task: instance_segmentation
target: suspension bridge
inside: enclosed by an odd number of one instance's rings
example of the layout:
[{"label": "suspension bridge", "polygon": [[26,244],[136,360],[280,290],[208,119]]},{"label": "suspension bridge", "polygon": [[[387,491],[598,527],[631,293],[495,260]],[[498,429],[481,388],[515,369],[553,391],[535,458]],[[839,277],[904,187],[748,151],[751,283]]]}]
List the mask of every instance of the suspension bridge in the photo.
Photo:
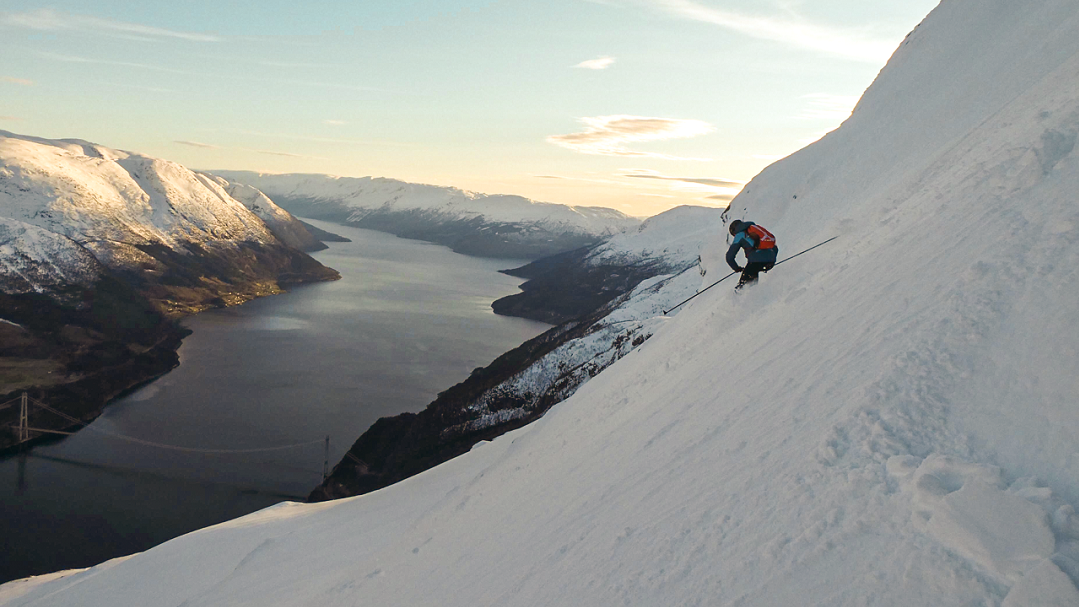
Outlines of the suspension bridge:
[{"label": "suspension bridge", "polygon": [[57,416],[70,424],[67,428],[86,429],[111,438],[149,447],[180,452],[210,454],[248,454],[287,450],[320,443],[324,443],[323,481],[329,476],[329,455],[330,439],[329,435],[322,439],[268,447],[244,449],[210,449],[173,445],[146,440],[100,429],[54,408],[39,400],[32,398],[24,391],[20,396],[0,404],[0,411],[19,406],[18,423],[1,424],[11,430],[15,436],[15,443],[8,449],[17,449],[45,434],[58,435],[73,435],[76,431],[59,430],[30,426],[31,407]]}]

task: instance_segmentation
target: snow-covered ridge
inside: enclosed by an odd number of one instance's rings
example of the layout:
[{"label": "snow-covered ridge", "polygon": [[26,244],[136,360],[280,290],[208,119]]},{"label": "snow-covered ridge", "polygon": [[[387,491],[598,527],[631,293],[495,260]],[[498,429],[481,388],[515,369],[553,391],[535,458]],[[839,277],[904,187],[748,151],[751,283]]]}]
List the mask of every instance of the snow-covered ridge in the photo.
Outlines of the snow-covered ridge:
[{"label": "snow-covered ridge", "polygon": [[133,244],[161,243],[175,249],[183,243],[223,239],[273,244],[276,240],[263,223],[223,190],[220,184],[172,162],[111,149],[78,140],[48,140],[0,131],[0,206],[5,216],[61,234],[83,243],[90,241],[114,241]]},{"label": "snow-covered ridge", "polygon": [[328,204],[338,201],[353,210],[353,218],[361,218],[364,212],[378,209],[398,211],[427,211],[463,218],[483,217],[486,221],[511,223],[525,222],[564,226],[599,236],[613,235],[640,222],[614,209],[599,207],[573,206],[535,201],[515,195],[490,195],[467,191],[452,187],[410,183],[393,179],[368,177],[358,178],[305,174],[272,174],[224,170],[212,172],[233,181],[255,186],[269,195],[287,198],[304,198]]},{"label": "snow-covered ridge", "polygon": [[[175,540],[130,559],[62,577],[0,586],[0,601],[17,605],[145,605],[149,597],[190,605],[397,604],[420,605],[999,605],[1003,607],[1079,605],[1079,458],[1077,454],[1079,374],[1079,154],[1079,9],[1073,0],[947,0],[906,40],[847,123],[821,141],[763,171],[733,204],[776,234],[785,256],[837,235],[840,239],[778,268],[741,293],[722,285],[695,299],[646,341],[539,420],[426,473],[360,498],[309,506],[286,504]],[[723,271],[721,234],[704,258],[708,282]]]},{"label": "snow-covered ridge", "polygon": [[305,251],[320,250],[326,248],[292,215],[277,205],[261,191],[253,187],[238,183],[231,183],[219,176],[205,175],[224,189],[231,197],[240,202],[262,220],[273,233],[281,240],[290,246]]},{"label": "snow-covered ridge", "polygon": [[705,243],[710,242],[718,234],[723,234],[724,227],[721,209],[695,206],[680,206],[647,219],[635,230],[628,230],[612,237],[589,253],[587,260],[591,264],[636,263],[644,261],[660,261],[671,269],[680,269],[696,262]]},{"label": "snow-covered ridge", "polygon": [[450,187],[410,183],[386,178],[355,178],[305,174],[268,174],[245,171],[212,171],[232,182],[253,185],[294,214],[324,219],[438,242],[465,253],[495,256],[537,257],[593,243],[637,226],[641,221],[609,208],[577,206],[540,202],[514,195],[486,195]]},{"label": "snow-covered ridge", "polygon": [[[266,224],[279,228],[289,225],[290,216],[256,191],[236,188],[222,179],[193,172],[173,162],[108,148],[78,139],[51,140],[0,131],[0,219],[4,220],[6,238],[2,257],[4,283],[14,289],[43,291],[67,283],[84,285],[90,278],[88,258],[94,258],[112,270],[129,270],[143,266],[151,269],[159,264],[140,247],[160,245],[186,256],[188,245],[239,245],[280,246],[280,241]],[[265,222],[240,201],[228,194],[229,187],[267,218]]]}]

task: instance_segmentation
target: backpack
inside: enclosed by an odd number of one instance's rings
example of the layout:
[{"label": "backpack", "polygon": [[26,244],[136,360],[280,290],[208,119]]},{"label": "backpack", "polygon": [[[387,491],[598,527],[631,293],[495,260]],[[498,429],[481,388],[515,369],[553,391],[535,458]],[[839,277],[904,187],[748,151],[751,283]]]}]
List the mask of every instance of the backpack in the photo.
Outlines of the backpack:
[{"label": "backpack", "polygon": [[761,250],[776,248],[776,241],[774,235],[759,225],[754,224],[747,229],[746,233],[754,238],[757,242],[756,249]]}]

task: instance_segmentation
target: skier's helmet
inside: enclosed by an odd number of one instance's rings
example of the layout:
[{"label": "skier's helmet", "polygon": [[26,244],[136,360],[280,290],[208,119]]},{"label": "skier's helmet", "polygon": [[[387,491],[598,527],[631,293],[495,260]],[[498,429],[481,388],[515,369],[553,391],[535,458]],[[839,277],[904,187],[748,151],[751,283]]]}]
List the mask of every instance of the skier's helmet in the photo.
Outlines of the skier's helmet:
[{"label": "skier's helmet", "polygon": [[736,235],[739,231],[739,229],[743,222],[738,219],[734,219],[729,226],[729,231],[732,236]]}]

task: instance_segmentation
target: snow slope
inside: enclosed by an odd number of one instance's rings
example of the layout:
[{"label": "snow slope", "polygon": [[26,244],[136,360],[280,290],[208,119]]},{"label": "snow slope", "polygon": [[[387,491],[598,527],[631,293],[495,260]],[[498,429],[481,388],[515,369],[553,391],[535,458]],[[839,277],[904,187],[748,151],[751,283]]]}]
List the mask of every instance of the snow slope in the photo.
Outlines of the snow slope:
[{"label": "snow slope", "polygon": [[[367,496],[308,506],[287,504],[182,537],[128,560],[62,576],[0,586],[0,603],[11,605],[611,605],[1079,605],[1079,406],[1079,206],[1079,157],[1073,150],[1079,127],[1079,9],[1072,0],[945,0],[905,42],[844,125],[821,141],[764,171],[731,206],[777,233],[784,257],[838,234],[840,239],[778,268],[741,294],[720,286],[695,299],[638,349],[586,384],[542,419],[423,474]],[[722,236],[704,258],[710,278],[721,274]]]}]

